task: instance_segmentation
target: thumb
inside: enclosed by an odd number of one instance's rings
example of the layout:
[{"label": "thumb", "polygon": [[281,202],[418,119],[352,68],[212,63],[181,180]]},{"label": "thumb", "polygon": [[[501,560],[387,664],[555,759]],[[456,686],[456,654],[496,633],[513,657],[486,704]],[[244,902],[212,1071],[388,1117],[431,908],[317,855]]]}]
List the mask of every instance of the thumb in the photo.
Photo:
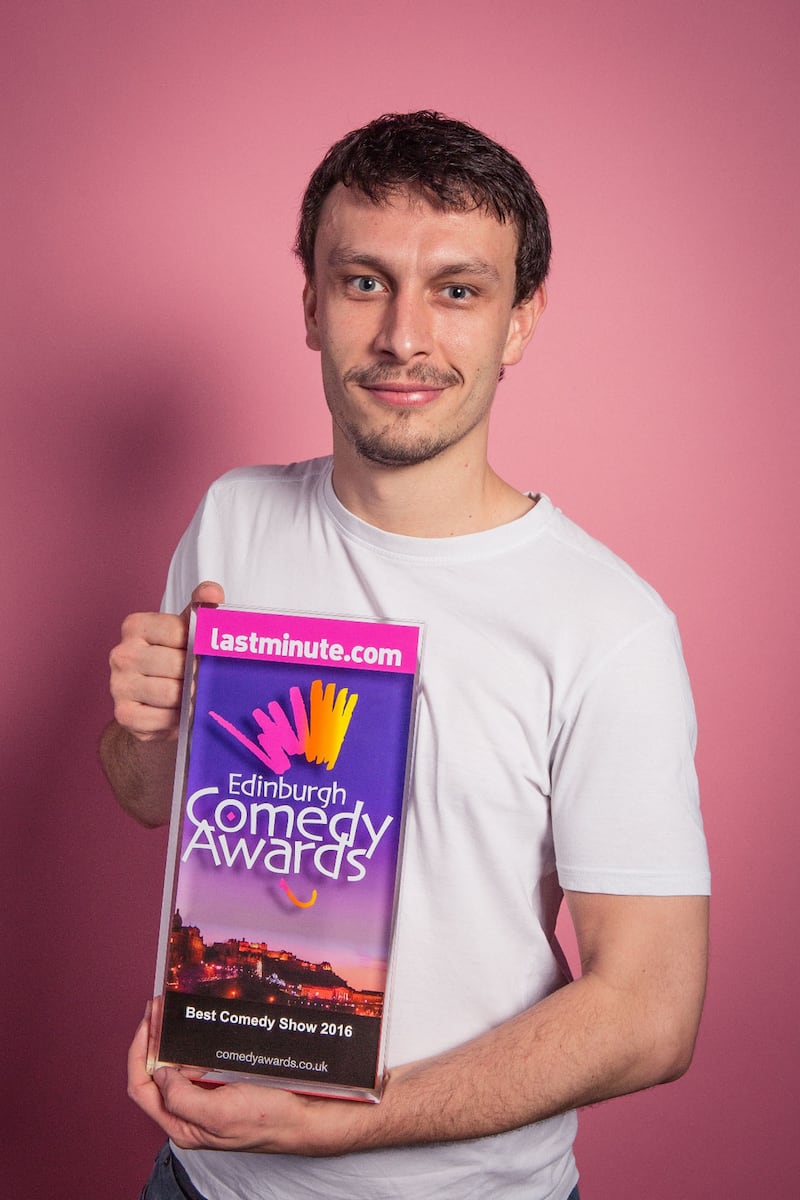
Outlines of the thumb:
[{"label": "thumb", "polygon": [[212,581],[205,581],[198,584],[194,589],[189,603],[181,615],[187,624],[192,607],[197,604],[215,605],[224,603],[224,590],[220,584]]},{"label": "thumb", "polygon": [[223,586],[213,581],[205,581],[198,584],[192,593],[191,602],[193,604],[201,603],[209,605],[215,605],[224,603],[225,598]]}]

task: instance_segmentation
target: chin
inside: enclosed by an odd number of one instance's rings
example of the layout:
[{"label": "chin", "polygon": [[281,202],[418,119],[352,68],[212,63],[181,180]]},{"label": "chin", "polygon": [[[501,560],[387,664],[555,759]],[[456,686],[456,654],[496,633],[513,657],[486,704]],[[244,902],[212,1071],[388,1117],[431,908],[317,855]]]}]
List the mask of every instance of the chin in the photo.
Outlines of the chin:
[{"label": "chin", "polygon": [[442,453],[451,443],[443,441],[427,441],[414,444],[394,442],[380,435],[366,437],[353,437],[353,445],[360,457],[374,464],[387,467],[400,467],[417,465],[432,460]]}]

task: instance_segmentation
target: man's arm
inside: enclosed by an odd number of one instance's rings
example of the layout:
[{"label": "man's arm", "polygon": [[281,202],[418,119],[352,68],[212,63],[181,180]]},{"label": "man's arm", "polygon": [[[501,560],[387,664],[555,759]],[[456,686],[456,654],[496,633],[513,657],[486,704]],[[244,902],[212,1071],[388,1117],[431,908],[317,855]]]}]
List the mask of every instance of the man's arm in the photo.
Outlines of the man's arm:
[{"label": "man's arm", "polygon": [[122,641],[110,652],[111,691],[115,704],[115,718],[104,731],[100,745],[100,759],[121,806],[145,826],[155,827],[169,820],[190,608],[193,603],[223,603],[225,594],[219,584],[206,582],[195,587],[190,604],[181,615],[157,613],[137,613],[127,617],[122,627]]},{"label": "man's arm", "polygon": [[241,1082],[211,1091],[195,1087],[180,1071],[163,1068],[152,1079],[145,1070],[146,1022],[139,1029],[129,1060],[129,1093],[181,1147],[328,1155],[381,1147],[458,1140],[500,1133],[574,1108],[678,1078],[691,1061],[705,991],[708,907],[706,897],[633,897],[567,893],[583,964],[583,976],[514,1018],[455,1050],[390,1071],[380,1106],[309,1098]]}]

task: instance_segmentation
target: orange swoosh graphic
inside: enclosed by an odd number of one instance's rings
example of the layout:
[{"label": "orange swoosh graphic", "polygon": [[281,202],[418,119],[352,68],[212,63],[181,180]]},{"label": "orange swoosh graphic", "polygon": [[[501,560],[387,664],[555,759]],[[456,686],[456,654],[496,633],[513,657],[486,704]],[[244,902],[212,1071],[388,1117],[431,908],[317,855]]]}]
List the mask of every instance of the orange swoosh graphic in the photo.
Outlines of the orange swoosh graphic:
[{"label": "orange swoosh graphic", "polygon": [[304,901],[299,900],[294,894],[284,879],[280,879],[280,886],[286,893],[291,902],[300,908],[309,908],[315,904],[317,899],[317,890],[313,888],[310,900]]}]

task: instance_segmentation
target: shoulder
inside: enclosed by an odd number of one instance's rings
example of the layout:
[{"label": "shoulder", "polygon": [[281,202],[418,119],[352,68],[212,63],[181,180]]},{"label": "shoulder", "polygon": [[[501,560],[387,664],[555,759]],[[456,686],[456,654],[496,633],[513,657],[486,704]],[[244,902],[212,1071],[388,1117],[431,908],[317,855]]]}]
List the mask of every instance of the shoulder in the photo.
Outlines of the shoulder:
[{"label": "shoulder", "polygon": [[294,494],[312,491],[331,470],[331,457],[322,457],[283,465],[256,465],[235,468],[227,472],[212,483],[206,497],[216,502],[224,502],[238,496]]},{"label": "shoulder", "polygon": [[292,545],[295,534],[308,524],[308,516],[317,502],[317,492],[332,467],[330,459],[320,458],[291,464],[242,467],[229,471],[211,484],[202,499],[173,556],[164,603],[167,611],[180,612],[199,579],[212,579],[222,582],[228,594],[234,594],[244,566],[254,560],[253,547],[261,547],[258,561],[265,561],[277,545]]},{"label": "shoulder", "polygon": [[318,487],[332,467],[327,457],[284,465],[264,465],[241,467],[228,471],[210,485],[201,500],[178,548],[179,554],[194,545],[248,538],[254,528],[281,526],[310,508]]},{"label": "shoulder", "polygon": [[541,501],[545,506],[536,558],[538,571],[552,607],[564,622],[571,616],[594,637],[604,628],[612,639],[650,624],[674,626],[674,616],[657,591],[626,562],[605,545],[568,518],[545,498]]},{"label": "shoulder", "polygon": [[307,510],[315,501],[319,487],[331,470],[331,458],[319,458],[283,465],[261,465],[241,467],[230,470],[211,484],[201,502],[198,512],[200,524],[206,528],[219,522],[228,529],[234,523],[249,522],[255,520],[286,521]]}]

